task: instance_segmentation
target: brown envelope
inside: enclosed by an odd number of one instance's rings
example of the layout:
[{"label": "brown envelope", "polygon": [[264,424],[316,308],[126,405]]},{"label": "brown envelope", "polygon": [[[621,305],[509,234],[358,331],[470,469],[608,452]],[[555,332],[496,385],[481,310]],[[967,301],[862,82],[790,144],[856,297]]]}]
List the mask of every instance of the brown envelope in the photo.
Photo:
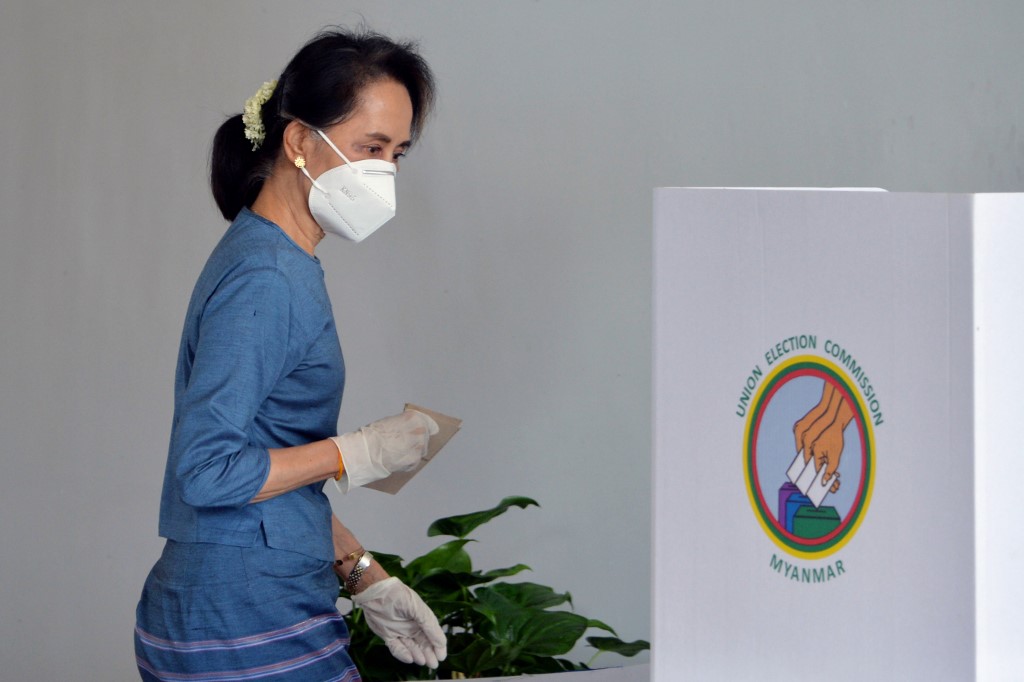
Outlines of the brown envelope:
[{"label": "brown envelope", "polygon": [[385,478],[362,486],[394,495],[427,464],[441,450],[451,437],[455,435],[461,427],[462,420],[412,404],[407,403],[404,409],[412,409],[423,413],[431,417],[438,425],[440,431],[429,438],[427,454],[414,469],[403,472],[396,472]]}]

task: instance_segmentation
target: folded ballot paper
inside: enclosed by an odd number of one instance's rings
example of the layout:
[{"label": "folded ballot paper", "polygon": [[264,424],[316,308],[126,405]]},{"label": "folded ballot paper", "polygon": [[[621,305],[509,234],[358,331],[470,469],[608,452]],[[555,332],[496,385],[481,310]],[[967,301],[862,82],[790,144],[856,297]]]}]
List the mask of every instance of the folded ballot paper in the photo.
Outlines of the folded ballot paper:
[{"label": "folded ballot paper", "polygon": [[383,479],[362,486],[391,494],[395,494],[424,467],[429,463],[432,459],[458,431],[461,427],[462,420],[412,404],[407,403],[404,409],[412,409],[423,413],[431,417],[437,424],[439,428],[438,432],[429,438],[427,454],[414,469],[403,472],[396,472]]},{"label": "folded ballot paper", "polygon": [[808,498],[816,509],[820,507],[823,500],[828,494],[834,479],[834,475],[826,480],[824,480],[826,466],[824,464],[817,470],[813,457],[805,464],[802,453],[797,453],[787,472],[788,479],[796,485],[800,492]]}]

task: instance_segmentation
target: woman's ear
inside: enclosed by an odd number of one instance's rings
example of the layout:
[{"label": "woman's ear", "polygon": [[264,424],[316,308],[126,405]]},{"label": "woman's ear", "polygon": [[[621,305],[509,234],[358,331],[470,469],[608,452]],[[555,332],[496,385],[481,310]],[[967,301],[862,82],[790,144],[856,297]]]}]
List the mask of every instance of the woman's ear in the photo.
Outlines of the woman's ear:
[{"label": "woman's ear", "polygon": [[309,157],[313,151],[315,143],[310,134],[312,131],[305,125],[295,120],[291,120],[286,126],[283,133],[282,146],[282,150],[289,163],[294,163],[297,157]]}]

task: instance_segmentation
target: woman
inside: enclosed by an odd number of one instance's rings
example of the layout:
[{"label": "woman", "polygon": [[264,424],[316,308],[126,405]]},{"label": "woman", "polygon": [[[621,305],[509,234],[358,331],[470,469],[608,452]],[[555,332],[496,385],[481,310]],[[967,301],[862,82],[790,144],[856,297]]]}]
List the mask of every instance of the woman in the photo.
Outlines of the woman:
[{"label": "woman", "polygon": [[417,465],[436,426],[428,416],[411,410],[335,437],[344,379],[344,365],[316,247],[328,231],[358,242],[394,214],[394,177],[398,161],[419,134],[433,99],[433,80],[427,64],[411,48],[378,35],[336,31],[319,34],[299,51],[276,82],[268,83],[216,132],[212,153],[211,188],[222,214],[232,222],[201,273],[187,311],[176,372],[174,420],[160,507],[160,533],[168,542],[148,578],[137,611],[135,642],[139,670],[143,680],[359,680],[347,651],[348,630],[336,607],[339,575],[371,626],[400,660],[435,667],[445,656],[445,638],[432,612],[412,590],[385,572],[334,515],[322,490],[326,479],[340,480],[344,490]]}]

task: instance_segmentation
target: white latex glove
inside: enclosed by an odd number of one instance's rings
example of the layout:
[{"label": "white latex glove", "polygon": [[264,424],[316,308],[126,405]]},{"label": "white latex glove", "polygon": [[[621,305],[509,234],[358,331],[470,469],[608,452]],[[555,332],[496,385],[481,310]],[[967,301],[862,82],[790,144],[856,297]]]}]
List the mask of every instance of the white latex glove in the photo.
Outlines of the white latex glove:
[{"label": "white latex glove", "polygon": [[445,660],[447,652],[445,636],[436,617],[418,594],[395,577],[390,577],[371,585],[363,591],[350,597],[354,604],[361,609],[370,629],[383,639],[393,656],[401,662],[427,666],[436,669],[439,661]]},{"label": "white latex glove", "polygon": [[412,470],[426,454],[429,437],[440,429],[434,420],[421,412],[406,409],[403,413],[373,422],[356,431],[332,438],[340,451],[344,467],[344,471],[338,488],[343,492],[385,478],[393,472]]}]

